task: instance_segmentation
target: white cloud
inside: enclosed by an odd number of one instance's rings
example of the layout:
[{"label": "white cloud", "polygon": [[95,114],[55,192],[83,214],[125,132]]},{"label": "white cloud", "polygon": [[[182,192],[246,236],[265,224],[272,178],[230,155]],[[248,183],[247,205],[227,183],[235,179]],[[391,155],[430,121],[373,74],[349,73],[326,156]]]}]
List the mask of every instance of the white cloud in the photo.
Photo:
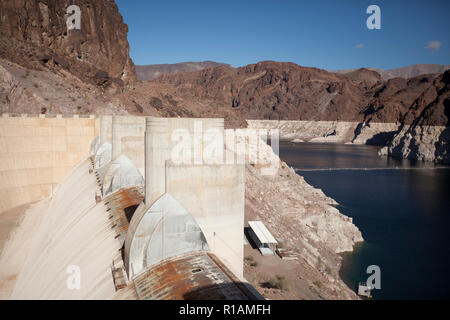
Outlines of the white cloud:
[{"label": "white cloud", "polygon": [[359,44],[358,44],[354,47],[360,49],[361,49],[365,46],[361,43]]},{"label": "white cloud", "polygon": [[439,41],[429,41],[427,46],[424,48],[430,50],[433,52],[438,51],[442,45],[443,44]]}]

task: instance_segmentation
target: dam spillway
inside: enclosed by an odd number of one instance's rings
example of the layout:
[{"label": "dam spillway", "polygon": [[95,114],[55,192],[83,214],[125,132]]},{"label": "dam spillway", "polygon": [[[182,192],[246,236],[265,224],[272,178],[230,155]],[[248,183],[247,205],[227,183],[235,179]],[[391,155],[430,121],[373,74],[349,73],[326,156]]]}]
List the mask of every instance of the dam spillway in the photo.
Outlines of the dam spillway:
[{"label": "dam spillway", "polygon": [[[61,185],[60,189],[56,192],[44,214],[39,230],[35,236],[26,261],[20,274],[11,297],[13,299],[112,299],[115,293],[114,284],[110,280],[111,272],[108,268],[113,260],[120,258],[120,242],[115,238],[116,234],[109,221],[106,208],[102,203],[97,204],[94,195],[98,187],[94,174],[89,172],[91,162],[87,159],[78,166]],[[80,290],[71,290],[65,285],[69,275],[66,270],[70,266],[77,266],[81,272]]]},{"label": "dam spillway", "polygon": [[[58,163],[59,158],[78,160],[75,165],[55,178],[41,181],[47,182],[51,187],[29,199],[21,199],[18,203],[41,201],[30,207],[18,228],[12,232],[1,255],[0,285],[2,297],[16,299],[139,299],[132,279],[137,275],[128,271],[127,236],[130,226],[139,225],[142,217],[148,216],[149,221],[156,219],[146,209],[168,191],[178,200],[198,226],[208,246],[176,252],[176,256],[190,256],[192,252],[203,252],[213,258],[208,265],[217,269],[223,275],[218,279],[227,279],[227,286],[236,286],[237,297],[248,299],[261,298],[258,294],[242,285],[243,245],[244,174],[242,165],[197,165],[177,167],[170,160],[170,153],[159,152],[158,169],[149,167],[148,155],[156,149],[150,144],[144,144],[145,136],[141,123],[166,122],[165,136],[170,137],[171,131],[182,128],[191,133],[194,121],[202,121],[208,129],[208,121],[223,127],[223,120],[213,119],[174,119],[133,117],[129,119],[110,117],[40,117],[34,118],[26,116],[14,117],[5,116],[0,119],[11,127],[28,126],[30,136],[38,132],[38,141],[43,144],[45,140],[39,136],[49,137],[53,149],[43,149],[53,162],[43,163],[53,170],[52,163]],[[22,145],[9,145],[2,156],[12,163],[22,152],[28,156]],[[72,265],[80,271],[80,288],[75,290],[66,284],[73,270]],[[187,236],[188,224],[179,226],[173,240],[176,244]],[[143,201],[147,190],[158,190],[159,194],[150,201]],[[1,132],[2,144],[8,143],[9,134],[4,126]],[[6,210],[13,206],[3,192],[1,200]],[[127,279],[125,286],[117,287],[117,273]],[[209,284],[219,292],[224,285],[220,282]],[[145,181],[135,178],[143,171],[149,179]],[[62,138],[51,139],[53,130],[61,133]],[[128,169],[135,167],[137,175],[130,178]],[[165,141],[159,137],[160,146],[170,151],[171,145],[160,145]],[[148,265],[139,274],[152,271],[152,265]],[[143,243],[145,254],[154,254],[154,250],[147,251],[147,244]],[[36,125],[51,129],[30,130]],[[112,148],[101,149],[103,144],[111,144]],[[25,188],[34,188],[34,181],[30,182]],[[1,186],[10,194],[9,184]],[[24,248],[18,239],[22,239],[28,246]],[[40,147],[35,147],[32,152],[41,152]],[[134,159],[142,168],[137,167],[130,159]],[[60,129],[53,129],[54,123],[59,124]],[[162,260],[175,258],[169,254]],[[77,141],[76,135],[81,135],[81,142]],[[123,157],[130,161],[117,161]],[[31,228],[26,233],[23,226]],[[115,182],[115,189],[108,188]],[[194,193],[189,187],[190,183],[194,188]],[[15,196],[20,198],[19,190]],[[218,298],[227,296],[218,294]],[[107,159],[102,162],[97,158]]]}]

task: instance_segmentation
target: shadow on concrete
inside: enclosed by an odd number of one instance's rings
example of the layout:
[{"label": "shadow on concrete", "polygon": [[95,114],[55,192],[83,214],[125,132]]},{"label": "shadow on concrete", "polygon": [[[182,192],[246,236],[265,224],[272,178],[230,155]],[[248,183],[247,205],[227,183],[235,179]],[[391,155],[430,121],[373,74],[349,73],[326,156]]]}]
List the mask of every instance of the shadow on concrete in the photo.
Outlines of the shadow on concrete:
[{"label": "shadow on concrete", "polygon": [[186,300],[265,300],[264,297],[249,284],[244,282],[233,282],[235,283],[218,284],[200,287],[187,293],[183,294],[183,299]]},{"label": "shadow on concrete", "polygon": [[130,206],[124,209],[124,213],[129,224],[135,212],[139,205],[132,205],[134,206]]}]

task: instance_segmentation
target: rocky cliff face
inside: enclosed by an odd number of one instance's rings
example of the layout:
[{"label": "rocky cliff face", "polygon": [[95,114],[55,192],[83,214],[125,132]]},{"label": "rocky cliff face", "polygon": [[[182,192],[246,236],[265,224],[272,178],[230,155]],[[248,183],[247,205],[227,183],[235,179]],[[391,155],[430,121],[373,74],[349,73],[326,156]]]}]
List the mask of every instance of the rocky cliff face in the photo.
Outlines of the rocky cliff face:
[{"label": "rocky cliff face", "polygon": [[384,156],[388,155],[394,157],[414,160],[429,161],[446,164],[450,164],[450,128],[441,126],[403,126],[395,135],[389,145],[380,150],[379,155]]},{"label": "rocky cliff face", "polygon": [[[0,2],[0,57],[28,68],[40,70],[47,69],[57,72],[68,72],[76,76],[83,81],[105,88],[119,89],[135,81],[135,73],[134,66],[129,56],[129,47],[127,39],[128,29],[123,20],[114,1],[102,0],[80,0],[76,1],[62,0],[9,0]],[[66,22],[70,15],[65,12],[72,3],[78,5],[81,10],[81,30],[68,30]]]},{"label": "rocky cliff face", "polygon": [[[450,71],[447,71],[435,79],[432,85],[427,88],[414,102],[404,116],[403,125],[395,135],[390,143],[379,153],[382,155],[388,155],[401,158],[413,159],[429,161],[433,161],[440,163],[450,164]],[[412,125],[405,125],[410,122]]]}]

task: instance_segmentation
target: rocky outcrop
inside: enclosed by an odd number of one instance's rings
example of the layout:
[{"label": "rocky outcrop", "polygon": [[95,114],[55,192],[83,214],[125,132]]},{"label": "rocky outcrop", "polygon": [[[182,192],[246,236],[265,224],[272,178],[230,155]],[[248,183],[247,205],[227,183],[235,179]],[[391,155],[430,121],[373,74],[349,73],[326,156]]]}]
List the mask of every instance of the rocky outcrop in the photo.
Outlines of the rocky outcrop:
[{"label": "rocky outcrop", "polygon": [[127,39],[128,29],[123,20],[114,1],[102,0],[80,0],[75,3],[81,8],[81,30],[68,30],[66,22],[69,16],[65,11],[74,2],[67,0],[10,0],[0,2],[0,57],[31,69],[49,69],[56,72],[63,70],[67,71],[84,81],[95,84],[102,87],[116,90],[135,81],[135,72],[133,63],[129,56],[129,47]]},{"label": "rocky outcrop", "polygon": [[380,156],[387,156],[388,155],[394,157],[414,160],[429,161],[446,164],[450,164],[450,128],[442,126],[404,126],[395,136],[389,146],[383,148],[379,151]]},{"label": "rocky outcrop", "polygon": [[[449,163],[449,136],[450,102],[449,86],[450,70],[441,75],[432,75],[416,77],[408,80],[400,79],[393,79],[384,83],[378,82],[372,87],[373,95],[364,111],[364,119],[360,122],[306,121],[270,121],[262,120],[248,121],[250,128],[276,128],[280,130],[280,138],[295,141],[320,142],[331,142],[380,145],[387,147],[380,151],[380,155],[387,155],[395,157],[443,163]],[[369,72],[362,70],[363,74],[351,74],[352,81],[359,81],[366,84],[371,80],[377,80]],[[388,122],[393,118],[397,122]],[[398,115],[393,117],[393,113]]]},{"label": "rocky outcrop", "polygon": [[[271,227],[276,228],[290,227],[284,232],[275,231],[278,235],[294,245],[296,241],[305,241],[311,245],[321,247],[335,253],[340,253],[353,250],[354,244],[363,240],[361,234],[357,227],[352,223],[352,219],[341,214],[334,206],[337,205],[336,201],[326,196],[320,189],[316,189],[310,185],[290,167],[281,161],[277,175],[263,176],[259,175],[256,168],[250,165],[247,169],[246,200],[257,199],[252,205],[260,208],[256,211]],[[305,251],[305,256],[314,255],[306,246]],[[288,225],[283,225],[282,220],[289,221]],[[280,199],[279,195],[283,193],[284,197]]]},{"label": "rocky outcrop", "polygon": [[400,123],[390,123],[368,122],[359,123],[354,132],[354,136],[351,142],[355,144],[366,144],[371,145],[384,146],[391,141],[394,135],[400,127]]},{"label": "rocky outcrop", "polygon": [[44,114],[50,115],[63,114],[126,114],[126,112],[118,106],[98,98],[95,91],[101,91],[93,85],[86,85],[76,77],[64,72],[64,76],[47,71],[30,70],[10,62],[4,61],[0,59],[0,113],[19,114],[29,114],[33,115]]},{"label": "rocky outcrop", "polygon": [[[380,151],[380,155],[387,155],[395,157],[427,161],[433,161],[439,163],[450,164],[450,71],[446,71],[433,82],[433,85],[423,92],[415,101],[405,115],[403,122],[405,123],[395,134],[393,138],[388,145]],[[413,123],[408,126],[407,123]]]}]

